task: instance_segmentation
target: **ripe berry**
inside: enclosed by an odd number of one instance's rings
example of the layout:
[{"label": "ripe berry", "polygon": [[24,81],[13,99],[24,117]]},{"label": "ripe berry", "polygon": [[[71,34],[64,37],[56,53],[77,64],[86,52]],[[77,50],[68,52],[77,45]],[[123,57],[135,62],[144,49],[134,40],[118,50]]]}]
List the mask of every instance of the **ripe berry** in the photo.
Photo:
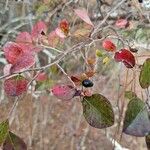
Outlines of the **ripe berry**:
[{"label": "ripe berry", "polygon": [[143,0],[138,0],[140,4],[141,2],[142,4]]},{"label": "ripe berry", "polygon": [[82,81],[82,85],[85,87],[92,87],[93,86],[93,82],[91,80],[87,79],[86,79]]}]

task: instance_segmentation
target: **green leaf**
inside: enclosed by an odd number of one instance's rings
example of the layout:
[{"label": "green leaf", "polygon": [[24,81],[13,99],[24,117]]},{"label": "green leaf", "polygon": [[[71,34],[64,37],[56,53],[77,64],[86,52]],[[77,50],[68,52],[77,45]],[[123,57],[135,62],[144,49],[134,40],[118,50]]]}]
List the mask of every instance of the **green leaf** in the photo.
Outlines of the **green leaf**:
[{"label": "green leaf", "polygon": [[143,65],[140,73],[139,81],[142,88],[144,88],[144,89],[149,87],[150,85],[150,58],[146,59],[146,60]]},{"label": "green leaf", "polygon": [[147,147],[148,150],[150,150],[150,134],[148,134],[145,138],[146,143]]},{"label": "green leaf", "polygon": [[83,114],[87,122],[92,126],[96,128],[106,128],[112,126],[114,123],[114,113],[111,105],[107,98],[106,99],[103,95],[97,94],[93,94],[92,96],[88,97],[87,96],[83,97],[82,105],[83,107]]},{"label": "green leaf", "polygon": [[50,79],[48,79],[44,81],[37,81],[35,88],[35,89],[40,91],[41,90],[45,90],[50,88],[54,85],[54,81]]},{"label": "green leaf", "polygon": [[13,133],[9,131],[9,132],[5,141],[3,145],[3,150],[27,150],[27,147],[23,140],[19,137]]},{"label": "green leaf", "polygon": [[147,109],[147,108],[144,102],[137,97],[135,98],[133,98],[129,103],[127,107],[127,108],[124,120],[123,131],[124,133],[135,136],[142,137],[146,135],[150,132],[150,124],[149,115]]},{"label": "green leaf", "polygon": [[37,14],[41,15],[43,13],[47,11],[48,11],[48,5],[44,4],[42,6],[41,4],[37,10]]},{"label": "green leaf", "polygon": [[137,96],[134,92],[130,91],[125,91],[125,98],[130,99],[128,100],[132,100],[132,99],[137,97]]},{"label": "green leaf", "polygon": [[3,144],[3,143],[5,140],[7,136],[9,128],[9,123],[7,119],[5,122],[4,120],[1,124],[0,122],[0,145]]}]

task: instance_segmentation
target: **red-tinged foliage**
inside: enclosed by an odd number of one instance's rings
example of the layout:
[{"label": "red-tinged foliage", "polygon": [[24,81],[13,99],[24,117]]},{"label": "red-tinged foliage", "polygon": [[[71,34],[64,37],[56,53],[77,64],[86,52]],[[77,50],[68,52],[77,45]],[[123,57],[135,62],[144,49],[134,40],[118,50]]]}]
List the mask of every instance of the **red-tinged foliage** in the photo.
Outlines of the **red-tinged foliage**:
[{"label": "red-tinged foliage", "polygon": [[38,46],[31,44],[22,43],[18,43],[19,45],[22,49],[24,53],[36,53],[41,51],[43,49],[39,46]]},{"label": "red-tinged foliage", "polygon": [[63,42],[63,38],[59,38],[61,37],[57,35],[56,32],[57,31],[53,31],[49,33],[48,38],[49,45],[53,47],[56,47],[57,45],[60,41]]},{"label": "red-tinged foliage", "polygon": [[32,44],[32,38],[30,34],[31,33],[26,32],[22,32],[19,34],[18,35],[16,38],[16,43],[21,43]]},{"label": "red-tinged foliage", "polygon": [[94,26],[90,19],[87,11],[85,10],[87,9],[82,8],[80,9],[76,9],[74,10],[77,16],[81,18],[83,21],[92,26]]},{"label": "red-tinged foliage", "polygon": [[72,81],[73,81],[76,86],[81,85],[81,81],[80,76],[72,76],[70,77]]},{"label": "red-tinged foliage", "polygon": [[63,32],[66,36],[67,36],[69,32],[69,24],[67,20],[65,19],[64,19],[59,23],[59,27]]},{"label": "red-tinged foliage", "polygon": [[33,40],[32,42],[32,38],[30,34],[31,33],[25,32],[21,32],[16,38],[16,43],[18,43],[20,47],[21,47],[24,52],[38,52],[42,50],[42,48],[39,48],[41,47],[35,45],[34,42]]},{"label": "red-tinged foliage", "polygon": [[45,72],[42,72],[38,73],[38,74],[36,78],[36,81],[43,81],[47,80],[48,77],[46,73]]},{"label": "red-tinged foliage", "polygon": [[26,69],[30,68],[35,62],[34,57],[32,52],[33,52],[31,47],[22,43],[18,44],[13,42],[9,42],[5,44],[3,48],[6,60],[11,64],[12,64],[11,68],[10,69],[10,73],[18,72],[23,70]]},{"label": "red-tinged foliage", "polygon": [[47,25],[44,23],[46,22],[40,21],[36,23],[33,27],[31,33],[31,35],[33,39],[33,40],[37,41],[36,40],[41,38],[43,35],[44,34],[46,34],[47,30]]},{"label": "red-tinged foliage", "polygon": [[56,28],[55,31],[58,37],[62,38],[62,39],[66,38],[66,36],[63,31],[59,28]]},{"label": "red-tinged foliage", "polygon": [[4,46],[3,48],[5,57],[8,62],[12,64],[15,64],[20,57],[22,56],[23,52],[22,48],[16,43],[12,42],[7,42]]},{"label": "red-tinged foliage", "polygon": [[35,64],[35,59],[33,55],[31,54],[33,53],[27,53],[23,55],[21,55],[23,56],[19,58],[16,63],[12,66],[10,71],[12,72],[10,73],[14,73],[22,71],[28,69]]},{"label": "red-tinged foliage", "polygon": [[126,67],[129,68],[133,68],[135,65],[135,57],[134,56],[129,50],[125,49],[121,49],[120,51],[115,53],[114,59],[118,62],[123,62]]},{"label": "red-tinged foliage", "polygon": [[57,85],[53,87],[52,90],[53,95],[57,97],[58,99],[65,100],[71,100],[75,95],[77,90],[73,87],[69,85]]},{"label": "red-tinged foliage", "polygon": [[24,76],[18,75],[16,76],[15,76],[5,80],[4,83],[4,87],[5,93],[9,96],[18,96],[27,91],[28,80],[23,77]]},{"label": "red-tinged foliage", "polygon": [[76,76],[71,76],[71,80],[74,82],[81,82],[80,77]]},{"label": "red-tinged foliage", "polygon": [[107,51],[114,52],[116,50],[116,46],[115,45],[111,40],[107,39],[105,39],[102,43],[102,47]]},{"label": "red-tinged foliage", "polygon": [[4,76],[5,75],[9,75],[10,74],[10,70],[12,66],[12,64],[6,64],[3,69]]},{"label": "red-tinged foliage", "polygon": [[125,28],[129,26],[129,22],[125,19],[119,19],[115,22],[115,26],[119,28]]}]

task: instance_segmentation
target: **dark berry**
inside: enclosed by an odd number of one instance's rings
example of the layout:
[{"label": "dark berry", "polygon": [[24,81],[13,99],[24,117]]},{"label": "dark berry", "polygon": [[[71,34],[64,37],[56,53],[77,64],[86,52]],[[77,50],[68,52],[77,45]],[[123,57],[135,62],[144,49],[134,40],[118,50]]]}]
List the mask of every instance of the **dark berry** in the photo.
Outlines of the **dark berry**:
[{"label": "dark berry", "polygon": [[82,81],[82,85],[85,87],[92,87],[93,86],[93,82],[91,80],[87,79],[86,79]]},{"label": "dark berry", "polygon": [[141,2],[142,4],[143,0],[138,0],[140,4]]}]

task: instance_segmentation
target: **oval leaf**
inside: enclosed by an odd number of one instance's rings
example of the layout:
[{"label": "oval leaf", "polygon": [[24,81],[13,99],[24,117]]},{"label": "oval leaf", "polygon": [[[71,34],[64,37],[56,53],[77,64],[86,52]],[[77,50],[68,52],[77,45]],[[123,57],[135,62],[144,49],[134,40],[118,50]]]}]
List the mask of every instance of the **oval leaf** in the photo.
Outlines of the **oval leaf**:
[{"label": "oval leaf", "polygon": [[114,123],[114,114],[111,104],[108,100],[108,99],[103,96],[104,95],[97,94],[93,94],[93,95],[89,97],[90,96],[87,96],[83,97],[82,105],[83,107],[83,114],[87,122],[92,126],[96,128],[106,128],[112,126]]},{"label": "oval leaf", "polygon": [[139,81],[142,88],[144,88],[144,89],[149,87],[150,85],[150,58],[146,59],[146,60],[143,65],[140,73]]},{"label": "oval leaf", "polygon": [[31,33],[32,38],[35,40],[39,38],[41,38],[43,32],[45,35],[47,31],[47,24],[46,26],[45,22],[41,21],[38,21],[33,27]]},{"label": "oval leaf", "polygon": [[18,96],[27,91],[28,80],[23,77],[24,76],[18,75],[16,76],[15,76],[5,80],[4,83],[4,87],[5,93],[9,96]]},{"label": "oval leaf", "polygon": [[102,43],[102,47],[107,51],[108,51],[112,52],[116,50],[116,46],[115,45],[111,40],[107,39],[105,39]]},{"label": "oval leaf", "polygon": [[90,19],[87,11],[85,10],[87,9],[82,8],[80,9],[76,9],[74,10],[77,16],[81,18],[83,21],[92,26],[94,26]]},{"label": "oval leaf", "polygon": [[57,85],[52,88],[52,92],[54,95],[55,96],[59,99],[64,100],[68,100],[72,99],[75,95],[77,91],[75,88],[70,85]]},{"label": "oval leaf", "polygon": [[67,37],[68,34],[69,32],[69,22],[65,19],[61,20],[61,22],[59,23],[59,27]]},{"label": "oval leaf", "polygon": [[122,49],[118,52],[116,52],[114,57],[115,61],[119,62],[123,62],[126,67],[129,68],[133,68],[135,65],[135,57],[134,56],[129,50],[125,49]]},{"label": "oval leaf", "polygon": [[13,42],[7,42],[4,46],[3,48],[5,57],[9,63],[14,64],[15,64],[20,57],[21,55],[22,57],[23,51],[22,49],[17,43]]},{"label": "oval leaf", "polygon": [[4,120],[1,124],[0,122],[0,145],[3,144],[3,143],[5,140],[7,136],[9,128],[9,123],[7,119],[5,122]]},{"label": "oval leaf", "polygon": [[3,145],[3,150],[27,150],[27,147],[24,141],[19,137],[13,133],[9,131],[9,132],[5,141]]},{"label": "oval leaf", "polygon": [[123,131],[124,133],[135,136],[140,137],[142,137],[146,135],[150,132],[150,123],[149,116],[146,106],[144,102],[138,98],[135,98],[131,100],[128,105],[124,120]]},{"label": "oval leaf", "polygon": [[17,60],[17,62],[12,66],[10,71],[12,72],[10,73],[14,73],[22,71],[28,69],[34,65],[35,64],[35,60],[34,56],[30,53],[27,53],[25,54]]}]

